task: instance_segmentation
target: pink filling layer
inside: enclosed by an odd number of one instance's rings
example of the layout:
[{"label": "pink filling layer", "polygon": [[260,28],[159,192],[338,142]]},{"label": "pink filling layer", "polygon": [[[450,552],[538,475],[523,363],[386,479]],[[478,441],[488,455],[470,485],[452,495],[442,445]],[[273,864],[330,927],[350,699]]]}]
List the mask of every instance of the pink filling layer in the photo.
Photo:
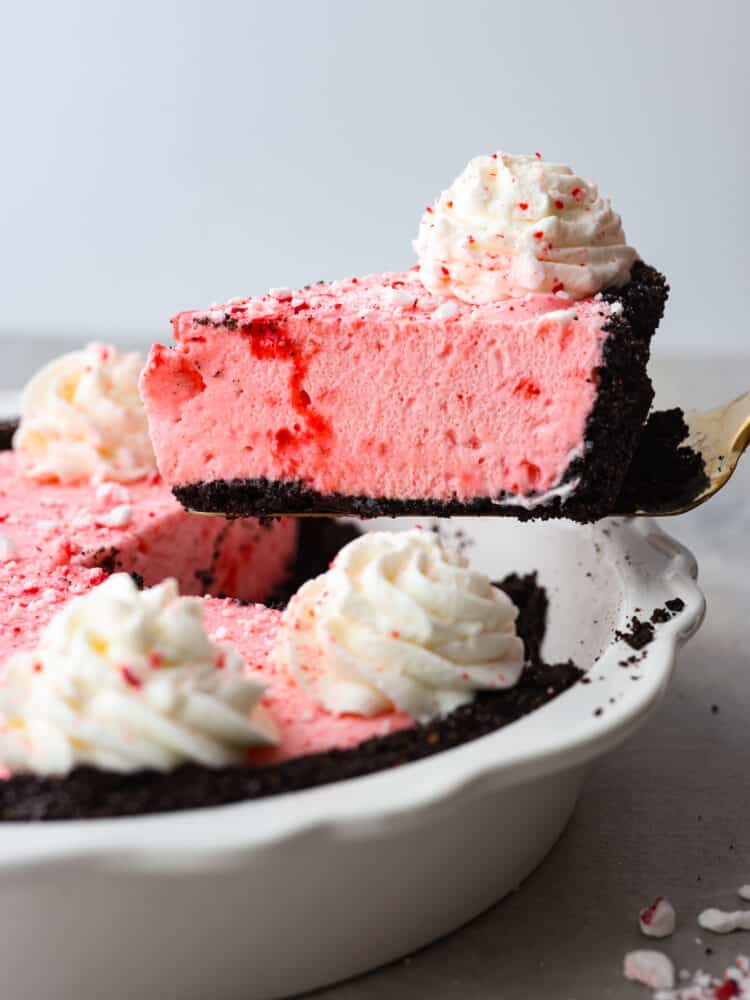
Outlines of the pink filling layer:
[{"label": "pink filling layer", "polygon": [[582,451],[586,421],[593,405],[609,307],[602,299],[591,299],[571,304],[552,295],[473,306],[429,294],[413,271],[313,286],[281,301],[271,296],[236,301],[207,312],[182,312],[173,320],[177,349],[153,348],[141,384],[160,470],[172,485],[211,480],[265,477],[272,480],[301,480],[316,492],[396,498],[462,498],[542,493],[558,485],[574,456]]},{"label": "pink filling layer", "polygon": [[[296,550],[297,526],[292,520],[278,520],[262,527],[256,519],[231,521],[185,513],[160,479],[109,488],[109,495],[98,495],[93,485],[41,485],[20,476],[14,453],[0,453],[0,532],[11,540],[16,551],[15,557],[0,563],[0,600],[2,624],[0,631],[0,662],[13,650],[33,646],[41,629],[66,601],[102,581],[108,553],[117,549],[117,569],[140,574],[150,586],[169,576],[177,577],[183,594],[228,593],[252,602],[266,598],[285,577]],[[109,527],[104,520],[116,507],[130,506],[131,518],[123,527]]]},{"label": "pink filling layer", "polygon": [[415,725],[410,716],[396,711],[386,712],[372,718],[332,715],[321,708],[292,677],[273,663],[270,655],[281,617],[280,611],[258,606],[240,607],[232,603],[206,599],[206,624],[216,641],[233,643],[245,658],[247,671],[269,685],[263,702],[279,726],[281,741],[276,747],[251,753],[250,758],[254,764],[266,764],[330,749],[353,747],[371,737],[384,735]]},{"label": "pink filling layer", "polygon": [[[252,601],[262,600],[283,580],[296,550],[297,524],[293,519],[275,520],[263,527],[254,519],[230,521],[185,513],[159,479],[111,488],[110,495],[97,498],[96,489],[87,483],[74,486],[40,485],[20,476],[14,453],[0,453],[0,532],[12,541],[17,555],[0,563],[0,665],[10,653],[33,646],[41,630],[69,599],[90,589],[107,578],[99,563],[115,547],[123,570],[139,573],[150,586],[171,575],[178,579],[182,593],[201,594],[211,573],[208,590]],[[411,718],[395,711],[372,719],[332,716],[317,706],[293,680],[268,661],[281,613],[258,605],[240,605],[236,601],[209,597],[205,599],[207,627],[218,642],[232,642],[242,654],[249,673],[259,674],[269,686],[264,701],[281,731],[281,744],[271,750],[254,752],[250,762],[260,764],[338,747],[351,747],[368,738],[413,725]],[[126,503],[132,508],[132,519],[123,527],[108,527],[101,522],[113,509]],[[214,560],[218,542],[221,556]]]}]

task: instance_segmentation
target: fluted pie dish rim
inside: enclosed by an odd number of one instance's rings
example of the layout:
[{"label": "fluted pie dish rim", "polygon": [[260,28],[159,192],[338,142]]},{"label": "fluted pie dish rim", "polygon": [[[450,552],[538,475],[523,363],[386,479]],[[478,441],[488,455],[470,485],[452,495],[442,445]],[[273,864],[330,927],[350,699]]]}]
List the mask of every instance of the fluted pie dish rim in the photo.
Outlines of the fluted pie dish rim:
[{"label": "fluted pie dish rim", "polygon": [[[516,526],[516,531],[579,533],[613,572],[620,590],[619,603],[610,623],[601,623],[610,637],[587,676],[588,683],[579,683],[541,708],[498,731],[433,756],[386,771],[253,801],[163,814],[116,818],[14,823],[0,824],[0,873],[2,877],[63,865],[171,872],[241,866],[249,855],[298,839],[354,837],[368,830],[420,825],[426,815],[459,808],[462,801],[530,781],[593,760],[622,741],[643,722],[667,687],[677,650],[701,625],[706,603],[696,582],[697,568],[693,555],[650,520],[613,519],[591,526],[537,524]],[[634,613],[645,617],[675,598],[682,606],[654,628],[653,640],[636,652],[626,639]],[[499,531],[496,527],[467,522],[476,531]],[[384,527],[372,521],[367,527]]]}]

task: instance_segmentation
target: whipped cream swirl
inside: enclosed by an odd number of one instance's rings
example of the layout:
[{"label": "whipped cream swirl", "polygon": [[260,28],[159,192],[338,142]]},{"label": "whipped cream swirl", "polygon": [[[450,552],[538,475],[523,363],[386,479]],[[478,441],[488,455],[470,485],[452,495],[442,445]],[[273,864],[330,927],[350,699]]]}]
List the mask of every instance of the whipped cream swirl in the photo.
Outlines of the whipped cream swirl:
[{"label": "whipped cream swirl", "polygon": [[0,761],[9,771],[60,775],[83,763],[122,773],[149,767],[164,771],[188,761],[215,767],[243,761],[246,748],[278,742],[273,724],[259,703],[265,686],[244,676],[242,658],[233,647],[215,645],[204,630],[202,601],[197,598],[179,598],[176,581],[172,580],[140,592],[128,574],[116,574],[87,594],[72,600],[46,627],[35,650],[12,655],[6,663],[0,686]]},{"label": "whipped cream swirl", "polygon": [[26,386],[21,400],[21,420],[13,444],[24,474],[37,480],[67,483],[83,480],[133,481],[155,472],[156,466],[144,409],[138,391],[138,378],[144,363],[138,353],[123,353],[109,345],[91,344],[84,349],[56,358],[37,373]]},{"label": "whipped cream swirl", "polygon": [[509,598],[480,573],[470,570],[459,553],[450,551],[433,532],[414,530],[400,533],[368,533],[341,549],[329,571],[302,586],[285,610],[275,650],[276,657],[325,709],[333,713],[371,716],[396,707],[422,723],[473,699],[477,690],[506,688],[517,683],[524,661],[523,643],[514,629],[517,612]]},{"label": "whipped cream swirl", "polygon": [[587,297],[607,287],[622,287],[628,280],[637,252],[627,244],[619,216],[612,210],[609,200],[599,196],[597,187],[577,176],[568,166],[543,161],[539,156],[498,154],[475,157],[447,190],[425,211],[414,246],[420,260],[420,276],[427,289],[476,304],[534,293],[559,293],[574,300]]}]

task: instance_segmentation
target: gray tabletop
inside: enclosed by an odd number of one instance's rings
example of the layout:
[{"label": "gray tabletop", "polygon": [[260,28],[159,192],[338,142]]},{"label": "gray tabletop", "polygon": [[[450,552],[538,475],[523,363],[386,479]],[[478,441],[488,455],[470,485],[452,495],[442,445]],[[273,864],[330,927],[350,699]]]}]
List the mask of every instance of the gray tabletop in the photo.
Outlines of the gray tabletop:
[{"label": "gray tabletop", "polygon": [[[734,910],[741,905],[735,888],[750,881],[750,567],[750,457],[725,491],[703,508],[664,524],[697,555],[709,609],[703,629],[681,654],[674,683],[662,707],[643,731],[599,765],[591,776],[568,829],[546,861],[516,893],[455,934],[410,957],[357,980],[315,995],[333,1000],[429,997],[438,1000],[583,1000],[650,997],[650,992],[622,979],[623,953],[636,947],[663,947],[679,968],[720,970],[738,953],[750,953],[750,931],[722,937],[698,929],[697,912],[711,904]],[[687,401],[697,407],[716,405],[750,387],[750,356],[723,360],[658,358],[654,374],[660,405]],[[637,930],[637,911],[660,893],[671,898],[678,911],[678,930],[671,939],[650,944]]]}]

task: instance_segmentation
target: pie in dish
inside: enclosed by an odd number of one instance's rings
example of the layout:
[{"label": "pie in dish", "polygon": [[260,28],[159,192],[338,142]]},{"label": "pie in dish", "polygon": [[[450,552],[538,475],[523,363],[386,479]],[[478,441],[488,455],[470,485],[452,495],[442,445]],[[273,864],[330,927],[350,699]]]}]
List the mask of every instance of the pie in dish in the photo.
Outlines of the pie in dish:
[{"label": "pie in dish", "polygon": [[183,511],[157,473],[136,385],[140,360],[98,343],[53,361],[28,384],[11,450],[0,453],[0,598],[5,626],[0,637],[0,765],[0,815],[9,820],[133,814],[212,804],[315,785],[421,757],[499,727],[550,699],[579,676],[573,665],[545,667],[538,656],[546,599],[533,579],[506,581],[507,594],[470,569],[460,552],[429,531],[359,535],[351,524],[324,520],[203,518]]}]

